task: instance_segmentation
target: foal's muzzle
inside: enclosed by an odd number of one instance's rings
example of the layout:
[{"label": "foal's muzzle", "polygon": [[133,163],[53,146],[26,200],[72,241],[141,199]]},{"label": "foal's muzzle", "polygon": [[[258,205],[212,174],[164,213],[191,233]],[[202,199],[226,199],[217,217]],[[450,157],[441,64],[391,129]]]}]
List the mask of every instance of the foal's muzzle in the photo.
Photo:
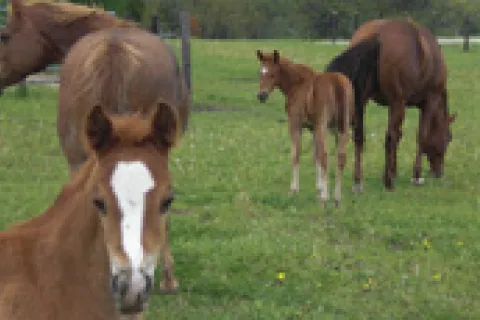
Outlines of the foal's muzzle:
[{"label": "foal's muzzle", "polygon": [[149,300],[153,287],[153,277],[143,272],[138,272],[134,275],[131,270],[123,270],[117,274],[112,275],[111,284],[111,288],[119,311],[123,314],[134,314],[143,312],[147,302]]},{"label": "foal's muzzle", "polygon": [[265,103],[268,98],[268,92],[262,91],[257,94],[257,98],[261,103]]}]

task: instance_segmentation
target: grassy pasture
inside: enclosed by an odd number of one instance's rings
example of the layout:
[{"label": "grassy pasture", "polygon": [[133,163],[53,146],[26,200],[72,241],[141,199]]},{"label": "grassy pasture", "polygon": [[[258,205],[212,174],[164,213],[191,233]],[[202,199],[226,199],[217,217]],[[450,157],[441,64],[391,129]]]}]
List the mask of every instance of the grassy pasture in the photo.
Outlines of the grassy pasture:
[{"label": "grassy pasture", "polygon": [[[473,47],[471,53],[462,53],[460,46],[444,47],[449,73],[450,109],[459,112],[446,161],[444,180],[427,179],[425,186],[415,187],[410,182],[414,156],[418,111],[408,109],[398,161],[399,171],[395,192],[384,191],[381,181],[384,163],[384,136],[387,114],[385,109],[372,104],[367,107],[367,144],[364,164],[365,192],[359,196],[351,193],[353,152],[350,143],[341,208],[321,210],[316,199],[310,134],[304,133],[300,173],[300,194],[293,198],[288,196],[290,176],[290,148],[281,93],[276,92],[264,106],[256,101],[258,65],[254,49],[279,50],[281,54],[320,69],[344,47],[302,41],[236,42],[196,41],[192,43],[192,56],[194,99],[196,104],[212,111],[192,112],[190,129],[171,157],[171,168],[177,193],[174,207],[188,213],[172,215],[170,242],[182,291],[174,296],[154,295],[146,319],[480,319],[479,263],[480,259],[479,191],[480,170],[478,166],[479,145],[480,97],[478,58],[480,47]],[[56,90],[31,87],[28,99],[18,100],[11,89],[0,100],[0,200],[2,204],[1,227],[37,214],[48,207],[67,178],[66,165],[59,148],[56,133]],[[279,271],[285,275],[283,282],[277,279]]]}]

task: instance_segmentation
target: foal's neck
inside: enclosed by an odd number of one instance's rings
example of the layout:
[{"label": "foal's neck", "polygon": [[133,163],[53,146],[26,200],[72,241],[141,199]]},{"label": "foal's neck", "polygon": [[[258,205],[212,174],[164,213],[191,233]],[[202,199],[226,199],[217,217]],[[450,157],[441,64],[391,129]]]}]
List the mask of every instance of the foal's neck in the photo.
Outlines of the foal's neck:
[{"label": "foal's neck", "polygon": [[284,95],[289,96],[293,94],[299,86],[301,86],[308,82],[315,74],[314,70],[304,65],[300,64],[296,64],[289,62],[284,62],[280,64],[281,79],[278,86]]}]

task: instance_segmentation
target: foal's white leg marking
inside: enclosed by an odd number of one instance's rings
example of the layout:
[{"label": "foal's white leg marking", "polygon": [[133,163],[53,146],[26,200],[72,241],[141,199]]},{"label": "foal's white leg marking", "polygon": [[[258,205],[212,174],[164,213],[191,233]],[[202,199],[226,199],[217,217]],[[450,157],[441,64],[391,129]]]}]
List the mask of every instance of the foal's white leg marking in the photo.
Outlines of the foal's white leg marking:
[{"label": "foal's white leg marking", "polygon": [[320,163],[316,161],[317,182],[316,184],[318,193],[319,193],[320,200],[324,201],[328,200],[329,196],[328,189],[328,182],[327,171],[323,169]]},{"label": "foal's white leg marking", "polygon": [[151,173],[145,164],[139,161],[131,162],[118,162],[111,178],[111,186],[118,203],[121,213],[121,242],[123,250],[130,260],[132,271],[132,281],[135,283],[137,279],[143,281],[143,276],[141,279],[140,268],[150,266],[145,266],[144,255],[144,250],[142,242],[143,225],[145,212],[145,201],[146,195],[154,186],[154,181]]},{"label": "foal's white leg marking", "polygon": [[335,187],[334,196],[336,203],[337,207],[341,200],[342,182],[342,173],[339,168],[337,163],[336,177],[335,180]]},{"label": "foal's white leg marking", "polygon": [[299,188],[299,165],[297,164],[298,165],[294,165],[292,169],[292,173],[291,190],[292,193],[297,193]]},{"label": "foal's white leg marking", "polygon": [[420,178],[412,178],[412,183],[416,185],[423,185],[425,181],[423,177],[418,177]]}]

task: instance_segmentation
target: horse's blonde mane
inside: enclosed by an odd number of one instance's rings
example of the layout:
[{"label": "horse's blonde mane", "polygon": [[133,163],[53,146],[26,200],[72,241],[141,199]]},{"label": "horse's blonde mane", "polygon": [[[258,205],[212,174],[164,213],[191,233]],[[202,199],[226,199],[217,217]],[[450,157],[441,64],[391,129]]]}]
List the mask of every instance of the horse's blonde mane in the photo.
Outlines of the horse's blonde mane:
[{"label": "horse's blonde mane", "polygon": [[[83,96],[91,96],[97,103],[104,104],[109,102],[102,101],[102,96],[112,101],[121,111],[128,106],[128,94],[130,83],[139,66],[144,58],[144,54],[119,35],[113,34],[102,34],[85,40],[90,42],[90,51],[87,59],[74,62],[82,64],[82,68],[85,72],[77,75],[75,81],[75,86],[79,89],[73,98],[77,99]],[[101,105],[109,109],[109,105]]]}]

